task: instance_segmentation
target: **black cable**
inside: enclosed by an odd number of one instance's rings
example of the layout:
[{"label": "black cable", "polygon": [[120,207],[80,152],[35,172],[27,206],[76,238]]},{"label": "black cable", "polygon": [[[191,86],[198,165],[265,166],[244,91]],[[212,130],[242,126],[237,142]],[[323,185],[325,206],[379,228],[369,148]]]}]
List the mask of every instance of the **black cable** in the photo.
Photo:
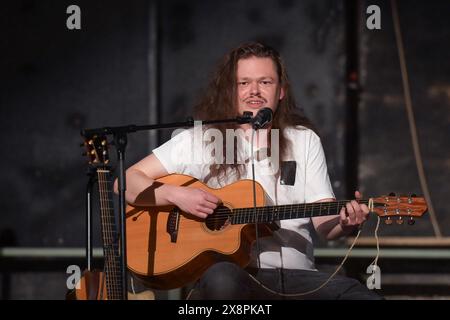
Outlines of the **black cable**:
[{"label": "black cable", "polygon": [[255,220],[255,233],[256,239],[257,261],[257,265],[259,270],[261,268],[260,261],[260,251],[259,242],[258,221],[258,216],[256,210],[257,210],[256,195],[256,183],[255,176],[254,155],[254,145],[253,143],[254,139],[254,135],[256,130],[252,130],[251,143],[251,159],[252,175],[253,195],[254,215],[256,219]]}]

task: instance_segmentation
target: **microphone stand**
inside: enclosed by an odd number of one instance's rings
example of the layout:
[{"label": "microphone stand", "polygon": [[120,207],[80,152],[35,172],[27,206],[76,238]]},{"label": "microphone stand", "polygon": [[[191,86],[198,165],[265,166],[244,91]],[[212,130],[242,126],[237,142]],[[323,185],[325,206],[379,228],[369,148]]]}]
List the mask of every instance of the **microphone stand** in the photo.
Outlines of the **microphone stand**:
[{"label": "microphone stand", "polygon": [[[119,198],[119,218],[120,240],[120,253],[122,289],[122,299],[126,301],[128,296],[127,283],[127,279],[126,228],[126,202],[125,195],[126,189],[125,166],[125,153],[127,142],[127,134],[139,131],[150,130],[189,127],[193,127],[195,123],[193,118],[189,118],[186,122],[177,122],[165,124],[147,125],[138,126],[136,125],[130,125],[114,127],[107,127],[91,129],[85,129],[81,131],[81,135],[87,138],[97,135],[101,136],[112,135],[114,140],[117,151],[117,157],[119,164],[118,184]],[[243,124],[252,122],[252,112],[244,112],[243,116],[237,116],[236,118],[219,120],[215,120],[201,121],[204,125],[224,123],[234,123]]]}]

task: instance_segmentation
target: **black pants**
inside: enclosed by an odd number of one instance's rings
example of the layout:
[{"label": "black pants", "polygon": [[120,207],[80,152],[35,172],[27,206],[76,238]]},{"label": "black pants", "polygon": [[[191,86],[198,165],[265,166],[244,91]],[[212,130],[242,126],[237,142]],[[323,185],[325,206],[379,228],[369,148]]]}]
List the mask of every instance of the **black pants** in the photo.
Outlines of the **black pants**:
[{"label": "black pants", "polygon": [[189,298],[193,300],[197,299],[224,300],[234,299],[238,300],[259,299],[268,299],[272,300],[285,299],[359,299],[363,300],[370,299],[383,299],[379,295],[365,287],[357,280],[337,275],[330,280],[323,288],[307,295],[291,296],[284,296],[268,291],[255,281],[252,276],[264,285],[274,291],[289,294],[306,292],[317,288],[327,280],[330,275],[322,272],[303,270],[279,269],[260,269],[256,271],[254,275],[250,275],[247,271],[234,264],[226,262],[220,262],[210,267],[196,284]]}]

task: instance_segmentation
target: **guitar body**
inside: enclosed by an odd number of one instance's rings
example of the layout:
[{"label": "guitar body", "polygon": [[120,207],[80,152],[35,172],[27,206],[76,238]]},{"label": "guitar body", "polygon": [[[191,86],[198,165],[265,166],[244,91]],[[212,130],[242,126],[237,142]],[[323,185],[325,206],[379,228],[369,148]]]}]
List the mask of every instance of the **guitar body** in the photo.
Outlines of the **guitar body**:
[{"label": "guitar body", "polygon": [[69,298],[77,300],[108,300],[106,287],[105,284],[105,276],[104,272],[98,271],[88,271],[84,271],[79,283],[80,288],[76,289],[69,294]]},{"label": "guitar body", "polygon": [[[74,300],[109,300],[105,283],[105,273],[100,271],[88,271],[84,271],[79,283],[81,287],[72,291],[67,294],[67,299]],[[128,300],[155,300],[154,292],[147,290],[136,294],[129,292],[128,295]]]},{"label": "guitar body", "polygon": [[[205,270],[217,261],[230,261],[245,267],[250,261],[250,254],[251,245],[255,238],[255,224],[224,225],[218,230],[212,230],[204,220],[180,211],[178,214],[173,212],[174,206],[160,207],[139,207],[127,206],[127,261],[129,270],[151,287],[159,289],[168,289],[180,287],[199,278]],[[252,180],[242,180],[220,189],[213,189],[192,177],[184,175],[169,175],[157,180],[162,183],[199,188],[214,194],[222,200],[224,206],[229,209],[253,207]],[[256,198],[257,206],[265,206],[265,193],[261,185],[256,184]],[[176,239],[172,238],[168,229],[171,212],[176,232]],[[259,235],[270,235],[270,228],[260,225]]]}]

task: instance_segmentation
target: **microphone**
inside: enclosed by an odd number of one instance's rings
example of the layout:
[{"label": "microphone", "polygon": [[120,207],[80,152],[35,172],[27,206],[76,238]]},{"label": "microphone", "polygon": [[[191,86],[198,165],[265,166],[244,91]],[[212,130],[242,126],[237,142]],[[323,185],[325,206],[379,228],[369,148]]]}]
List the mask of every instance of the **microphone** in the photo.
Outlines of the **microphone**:
[{"label": "microphone", "polygon": [[273,117],[273,113],[272,109],[266,107],[259,110],[256,115],[251,121],[253,129],[257,130],[264,127],[271,122]]}]

